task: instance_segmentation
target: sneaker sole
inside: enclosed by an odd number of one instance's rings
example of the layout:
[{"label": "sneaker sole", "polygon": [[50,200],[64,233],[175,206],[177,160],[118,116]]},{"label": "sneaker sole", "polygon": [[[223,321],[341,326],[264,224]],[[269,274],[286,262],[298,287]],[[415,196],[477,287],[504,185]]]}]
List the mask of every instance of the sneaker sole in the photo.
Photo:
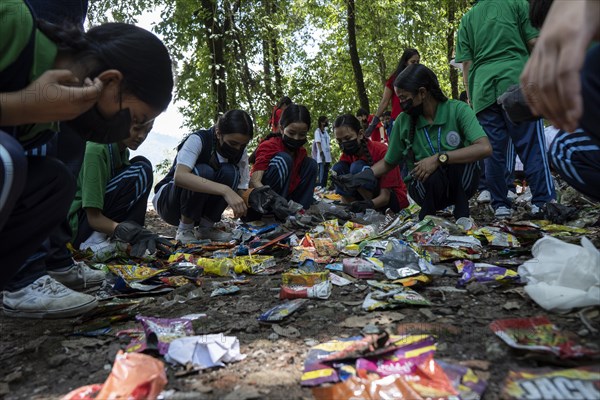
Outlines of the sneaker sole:
[{"label": "sneaker sole", "polygon": [[6,316],[10,317],[19,318],[42,319],[55,319],[75,317],[79,316],[95,308],[99,304],[95,298],[94,300],[86,304],[72,308],[55,311],[26,311],[13,309],[3,305],[3,311]]}]

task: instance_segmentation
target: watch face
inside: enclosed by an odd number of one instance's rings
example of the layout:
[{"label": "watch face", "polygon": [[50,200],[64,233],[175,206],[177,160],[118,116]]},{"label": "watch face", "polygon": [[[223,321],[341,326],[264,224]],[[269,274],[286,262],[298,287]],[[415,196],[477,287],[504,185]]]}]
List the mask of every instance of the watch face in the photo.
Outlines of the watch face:
[{"label": "watch face", "polygon": [[442,154],[439,156],[439,160],[442,164],[443,163],[447,162],[448,158],[447,154]]}]

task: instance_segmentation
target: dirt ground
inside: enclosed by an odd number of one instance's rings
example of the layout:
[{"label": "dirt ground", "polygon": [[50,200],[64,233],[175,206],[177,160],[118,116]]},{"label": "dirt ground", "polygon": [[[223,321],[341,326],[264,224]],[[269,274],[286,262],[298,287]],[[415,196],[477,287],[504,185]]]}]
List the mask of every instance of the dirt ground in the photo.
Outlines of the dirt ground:
[{"label": "dirt ground", "polygon": [[[487,326],[496,319],[545,315],[562,330],[574,332],[584,343],[599,344],[600,335],[586,327],[577,312],[561,315],[546,312],[527,297],[521,286],[491,289],[474,287],[467,291],[455,291],[457,277],[434,277],[433,284],[417,290],[434,304],[428,308],[405,307],[389,311],[366,312],[361,309],[362,301],[369,290],[366,284],[335,287],[329,300],[310,300],[307,305],[280,323],[282,327],[292,326],[300,332],[300,337],[284,337],[276,334],[272,325],[257,322],[257,315],[280,303],[278,298],[281,276],[277,274],[269,276],[252,276],[237,294],[211,298],[212,282],[226,279],[205,277],[200,290],[201,295],[183,303],[163,304],[178,294],[184,297],[191,288],[186,286],[168,294],[141,297],[143,304],[134,311],[138,315],[161,317],[177,317],[192,313],[206,313],[207,317],[195,322],[196,334],[221,332],[237,337],[241,344],[241,352],[247,356],[244,360],[216,369],[186,372],[181,366],[168,366],[168,399],[311,399],[311,391],[300,386],[303,363],[310,347],[332,339],[357,335],[366,323],[376,323],[394,333],[398,324],[418,323],[438,336],[437,359],[470,362],[478,375],[489,382],[484,399],[498,399],[507,371],[514,368],[549,365],[513,351],[496,337]],[[115,336],[117,331],[138,326],[132,315],[129,319],[112,324],[110,332],[100,336],[90,337],[73,335],[77,320],[37,320],[13,319],[0,316],[0,398],[13,399],[57,399],[79,386],[103,382],[109,374],[116,352],[128,344]],[[174,229],[161,222],[154,212],[148,212],[147,226],[168,236],[174,236]],[[491,217],[482,208],[473,211],[477,221]],[[600,330],[600,319],[597,308],[591,319],[592,326]],[[531,256],[525,253],[519,260],[527,260]]]}]

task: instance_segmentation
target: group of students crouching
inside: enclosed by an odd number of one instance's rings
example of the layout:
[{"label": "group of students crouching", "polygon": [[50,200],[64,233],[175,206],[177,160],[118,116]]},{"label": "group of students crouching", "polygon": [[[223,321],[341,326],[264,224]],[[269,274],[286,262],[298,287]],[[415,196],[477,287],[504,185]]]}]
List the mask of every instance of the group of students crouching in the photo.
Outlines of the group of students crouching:
[{"label": "group of students crouching", "polygon": [[[401,177],[399,164],[406,161],[409,173],[405,179],[410,196],[421,206],[420,218],[452,205],[456,219],[469,216],[468,200],[477,190],[479,161],[491,153],[490,145],[472,110],[463,102],[448,99],[442,94],[436,75],[424,65],[411,65],[395,80],[395,89],[406,110],[395,121],[388,146],[368,139],[359,120],[354,115],[344,114],[335,119],[332,131],[344,154],[332,168],[332,179],[336,191],[353,212],[363,212],[368,209],[399,211],[408,206],[407,187]],[[317,165],[304,149],[311,124],[310,111],[303,105],[291,104],[283,112],[279,120],[279,133],[261,142],[256,150],[254,163],[250,166],[247,147],[254,135],[253,122],[244,110],[231,110],[222,115],[213,127],[193,132],[179,145],[177,155],[169,172],[154,188],[153,204],[159,216],[170,225],[177,226],[176,240],[187,243],[198,239],[198,227],[212,227],[229,205],[236,217],[249,221],[259,219],[264,213],[283,218],[290,214],[289,199],[308,209],[314,201],[313,195],[317,177]],[[106,239],[114,235],[114,227],[125,221],[144,222],[144,206],[151,190],[147,160],[137,157],[128,161],[128,145],[126,141],[112,145],[88,144],[84,165],[79,181],[79,194],[71,210],[72,220],[80,222],[74,245],[78,246],[95,235]],[[104,165],[103,179],[90,179],[85,165]],[[101,224],[98,215],[113,220],[114,224]],[[104,197],[103,208],[97,201]]]}]

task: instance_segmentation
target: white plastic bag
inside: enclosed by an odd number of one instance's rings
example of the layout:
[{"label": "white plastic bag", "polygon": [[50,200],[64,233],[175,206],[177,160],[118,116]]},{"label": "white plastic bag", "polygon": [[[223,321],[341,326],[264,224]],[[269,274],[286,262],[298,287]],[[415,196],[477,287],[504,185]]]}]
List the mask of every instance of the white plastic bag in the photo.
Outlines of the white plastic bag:
[{"label": "white plastic bag", "polygon": [[582,238],[582,246],[566,243],[549,235],[538,240],[532,248],[533,259],[526,262],[518,268],[518,273],[527,284],[525,290],[532,299],[546,310],[564,312],[571,310],[573,308],[600,305],[600,253],[587,238]]}]

